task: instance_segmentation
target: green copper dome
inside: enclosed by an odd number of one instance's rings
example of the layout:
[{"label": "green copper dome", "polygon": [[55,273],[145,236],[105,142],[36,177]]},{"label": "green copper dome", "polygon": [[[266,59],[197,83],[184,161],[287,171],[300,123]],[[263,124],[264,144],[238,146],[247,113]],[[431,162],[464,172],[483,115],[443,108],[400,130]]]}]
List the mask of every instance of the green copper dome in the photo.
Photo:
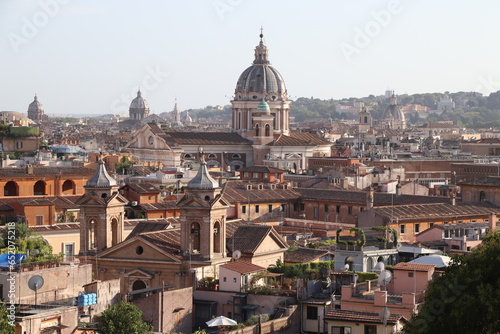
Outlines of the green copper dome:
[{"label": "green copper dome", "polygon": [[270,111],[270,109],[269,105],[266,101],[262,100],[259,104],[257,108],[257,110],[262,111]]}]

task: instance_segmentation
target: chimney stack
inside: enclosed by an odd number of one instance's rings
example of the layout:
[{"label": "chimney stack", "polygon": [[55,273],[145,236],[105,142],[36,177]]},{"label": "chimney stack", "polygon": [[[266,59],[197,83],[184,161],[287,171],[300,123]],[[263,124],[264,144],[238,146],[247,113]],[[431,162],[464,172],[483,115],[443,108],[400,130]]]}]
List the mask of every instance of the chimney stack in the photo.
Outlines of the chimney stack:
[{"label": "chimney stack", "polygon": [[496,230],[497,226],[497,217],[495,213],[491,213],[489,217],[489,225],[490,229],[492,232]]},{"label": "chimney stack", "polygon": [[368,191],[366,205],[366,210],[373,208],[374,202],[374,190],[372,186],[370,186]]},{"label": "chimney stack", "polygon": [[456,204],[456,194],[453,192],[452,191],[450,201],[451,205],[455,206]]},{"label": "chimney stack", "polygon": [[33,175],[34,171],[33,170],[33,166],[30,164],[29,163],[26,167],[26,173],[29,175]]}]

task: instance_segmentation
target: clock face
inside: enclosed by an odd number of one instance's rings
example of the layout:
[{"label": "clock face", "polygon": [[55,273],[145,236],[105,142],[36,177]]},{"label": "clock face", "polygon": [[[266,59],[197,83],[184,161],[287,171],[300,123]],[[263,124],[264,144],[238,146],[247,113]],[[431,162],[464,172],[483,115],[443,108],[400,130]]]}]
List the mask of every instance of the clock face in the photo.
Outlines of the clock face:
[{"label": "clock face", "polygon": [[154,144],[154,140],[153,136],[149,136],[148,139],[148,143],[149,145],[153,145]]}]

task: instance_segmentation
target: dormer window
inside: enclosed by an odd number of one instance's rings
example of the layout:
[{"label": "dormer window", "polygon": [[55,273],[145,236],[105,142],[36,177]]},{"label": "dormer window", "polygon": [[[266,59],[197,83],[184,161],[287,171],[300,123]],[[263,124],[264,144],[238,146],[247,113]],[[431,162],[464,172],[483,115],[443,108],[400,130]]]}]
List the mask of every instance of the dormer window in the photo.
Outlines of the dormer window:
[{"label": "dormer window", "polygon": [[287,190],[288,189],[288,185],[286,184],[284,184],[283,187],[283,189]]},{"label": "dormer window", "polygon": [[263,185],[261,184],[259,184],[258,187],[259,190],[262,190],[263,189]]},{"label": "dormer window", "polygon": [[274,190],[276,189],[276,185],[275,184],[271,184],[271,189]]},{"label": "dormer window", "polygon": [[252,190],[252,185],[247,185],[247,190]]}]

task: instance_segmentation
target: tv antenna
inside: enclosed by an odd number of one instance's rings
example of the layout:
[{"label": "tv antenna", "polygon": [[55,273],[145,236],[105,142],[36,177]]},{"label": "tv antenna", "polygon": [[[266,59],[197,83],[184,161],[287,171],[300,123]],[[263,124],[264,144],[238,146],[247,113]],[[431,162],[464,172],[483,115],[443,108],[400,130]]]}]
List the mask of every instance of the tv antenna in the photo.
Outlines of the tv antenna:
[{"label": "tv antenna", "polygon": [[28,286],[31,290],[35,291],[35,307],[37,304],[37,291],[41,288],[42,288],[44,284],[44,280],[42,276],[38,275],[33,275],[28,281]]}]

